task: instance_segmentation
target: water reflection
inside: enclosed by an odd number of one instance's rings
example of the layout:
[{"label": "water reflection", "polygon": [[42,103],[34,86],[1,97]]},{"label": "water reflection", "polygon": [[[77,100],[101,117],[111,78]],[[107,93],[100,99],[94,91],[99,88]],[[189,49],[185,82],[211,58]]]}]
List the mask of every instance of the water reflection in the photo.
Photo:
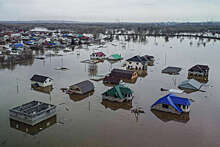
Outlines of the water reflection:
[{"label": "water reflection", "polygon": [[120,103],[118,102],[114,102],[106,100],[102,100],[101,104],[104,106],[105,106],[106,110],[108,108],[114,111],[119,110],[117,109],[130,110],[132,107],[132,101],[128,101]]},{"label": "water reflection", "polygon": [[52,86],[42,87],[37,87],[31,86],[32,90],[43,93],[48,94],[50,94],[53,90],[53,86],[51,85]]},{"label": "water reflection", "polygon": [[95,64],[88,64],[88,75],[91,76],[96,76],[98,72],[98,66]]},{"label": "water reflection", "polygon": [[22,132],[24,132],[31,135],[35,135],[44,130],[47,128],[51,127],[52,125],[56,124],[57,120],[56,115],[52,117],[37,124],[33,126],[26,124],[22,122],[16,120],[10,119],[10,127],[14,129],[18,130]]},{"label": "water reflection", "polygon": [[8,69],[13,71],[16,67],[17,65],[24,66],[31,66],[34,62],[34,58],[30,58],[32,59],[27,59],[20,61],[14,62],[2,60],[0,58],[0,70],[3,69]]},{"label": "water reflection", "polygon": [[88,97],[92,96],[94,93],[94,91],[84,94],[73,94],[69,95],[70,99],[74,101],[75,102],[83,100],[87,98]]},{"label": "water reflection", "polygon": [[181,115],[169,113],[161,111],[155,110],[151,110],[151,111],[157,118],[166,123],[166,122],[173,121],[184,123],[187,123],[190,119],[189,113],[182,113]]}]

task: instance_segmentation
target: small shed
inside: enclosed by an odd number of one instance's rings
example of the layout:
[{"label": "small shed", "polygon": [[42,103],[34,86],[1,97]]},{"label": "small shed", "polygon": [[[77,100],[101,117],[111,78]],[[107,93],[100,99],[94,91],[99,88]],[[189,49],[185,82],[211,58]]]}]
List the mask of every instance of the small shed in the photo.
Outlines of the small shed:
[{"label": "small shed", "polygon": [[199,82],[193,79],[188,79],[190,80],[186,80],[182,82],[178,85],[178,88],[183,89],[198,90],[202,87],[202,84]]},{"label": "small shed", "polygon": [[116,101],[118,102],[129,101],[133,99],[133,95],[131,89],[122,85],[117,85],[112,88],[108,90],[102,94],[104,100]]},{"label": "small shed", "polygon": [[162,70],[162,73],[174,75],[178,75],[181,70],[182,69],[178,67],[174,67],[168,66],[170,67],[166,67],[166,68]]},{"label": "small shed", "polygon": [[156,101],[151,107],[151,109],[153,109],[157,110],[171,113],[180,114],[183,112],[189,112],[190,110],[190,105],[191,105],[189,100],[188,98],[184,98],[176,96],[173,94],[169,94],[165,96]]},{"label": "small shed", "polygon": [[83,81],[79,83],[73,85],[69,87],[68,92],[67,90],[67,94],[75,94],[73,93],[78,94],[85,94],[89,92],[92,92],[94,89],[94,85],[91,81],[87,80]]},{"label": "small shed", "polygon": [[31,79],[30,78],[32,87],[45,87],[53,85],[52,84],[52,78],[46,76],[38,75],[33,75]]},{"label": "small shed", "polygon": [[189,77],[190,75],[203,76],[208,77],[209,69],[210,68],[206,65],[200,65],[198,64],[194,66],[189,69],[188,71]]}]

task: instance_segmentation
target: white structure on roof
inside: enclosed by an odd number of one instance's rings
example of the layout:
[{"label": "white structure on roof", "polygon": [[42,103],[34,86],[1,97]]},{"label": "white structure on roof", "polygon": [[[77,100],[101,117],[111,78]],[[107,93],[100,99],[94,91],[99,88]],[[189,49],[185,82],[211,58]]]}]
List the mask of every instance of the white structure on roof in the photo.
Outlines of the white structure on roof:
[{"label": "white structure on roof", "polygon": [[40,75],[35,75],[29,80],[31,80],[31,84],[32,86],[43,87],[51,86],[52,84],[52,79],[48,77]]},{"label": "white structure on roof", "polygon": [[181,89],[199,90],[202,86],[203,85],[199,82],[193,79],[189,79],[189,80],[184,81],[177,86]]}]

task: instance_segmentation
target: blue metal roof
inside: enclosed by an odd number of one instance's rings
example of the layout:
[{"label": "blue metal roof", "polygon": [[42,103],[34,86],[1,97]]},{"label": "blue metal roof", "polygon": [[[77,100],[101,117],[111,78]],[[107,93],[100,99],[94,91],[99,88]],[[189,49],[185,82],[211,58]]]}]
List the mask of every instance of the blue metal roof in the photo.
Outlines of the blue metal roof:
[{"label": "blue metal roof", "polygon": [[188,98],[186,98],[178,97],[173,94],[169,94],[165,96],[156,101],[151,107],[155,106],[157,104],[166,104],[172,106],[174,108],[180,113],[182,112],[181,108],[179,108],[178,104],[188,106],[190,105],[190,102]]},{"label": "blue metal roof", "polygon": [[23,44],[21,43],[16,43],[12,45],[16,48],[23,47]]}]

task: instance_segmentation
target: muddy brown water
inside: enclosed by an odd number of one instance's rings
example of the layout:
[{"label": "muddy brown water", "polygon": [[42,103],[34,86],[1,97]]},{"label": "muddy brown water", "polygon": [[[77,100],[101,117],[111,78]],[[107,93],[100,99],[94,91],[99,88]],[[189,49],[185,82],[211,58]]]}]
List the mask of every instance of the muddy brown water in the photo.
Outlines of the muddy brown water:
[{"label": "muddy brown water", "polygon": [[[185,38],[181,43],[179,39],[172,38],[166,43],[163,38],[148,38],[148,42],[128,42],[125,49],[121,45],[115,46],[107,44],[108,48],[98,49],[109,55],[115,53],[121,54],[125,59],[137,55],[143,55],[147,54],[155,56],[155,66],[149,67],[147,76],[138,78],[135,84],[125,84],[134,91],[135,97],[132,103],[133,107],[142,106],[146,113],[141,114],[137,117],[129,110],[130,106],[125,106],[102,102],[101,93],[110,88],[101,82],[93,82],[95,86],[95,91],[90,97],[77,99],[77,102],[61,92],[60,88],[66,87],[72,84],[88,79],[97,74],[101,74],[109,72],[113,68],[117,68],[121,66],[124,61],[112,64],[107,61],[97,64],[96,66],[82,63],[80,61],[88,59],[93,50],[81,49],[78,56],[76,50],[71,54],[61,57],[54,57],[48,58],[44,61],[39,60],[35,60],[33,64],[25,66],[16,66],[13,70],[5,69],[0,69],[0,139],[0,146],[13,147],[13,146],[32,147],[57,147],[68,147],[72,146],[87,147],[108,147],[112,146],[116,147],[129,146],[171,147],[174,146],[183,147],[187,146],[202,147],[220,147],[220,130],[219,126],[220,122],[220,100],[219,96],[220,78],[218,78],[220,74],[219,58],[220,52],[220,42],[209,41],[205,46],[197,44],[198,40]],[[178,117],[150,112],[150,106],[159,98],[168,93],[160,90],[160,88],[176,88],[179,83],[187,78],[187,69],[196,64],[206,64],[210,66],[209,81],[203,88],[206,92],[196,92],[188,94],[180,94],[179,96],[186,97],[194,100],[189,116],[187,116],[185,121],[181,121]],[[29,134],[9,126],[10,122],[8,110],[13,107],[33,100],[38,100],[57,105],[57,123],[56,123],[34,135]],[[54,88],[50,95],[46,93],[32,90],[30,84],[29,80],[33,74],[40,74],[49,76],[54,79]],[[167,66],[177,66],[183,68],[179,75],[172,76],[172,75],[161,74],[161,70]],[[62,64],[71,70],[65,71],[54,70]],[[193,45],[189,45],[192,40]]]}]

